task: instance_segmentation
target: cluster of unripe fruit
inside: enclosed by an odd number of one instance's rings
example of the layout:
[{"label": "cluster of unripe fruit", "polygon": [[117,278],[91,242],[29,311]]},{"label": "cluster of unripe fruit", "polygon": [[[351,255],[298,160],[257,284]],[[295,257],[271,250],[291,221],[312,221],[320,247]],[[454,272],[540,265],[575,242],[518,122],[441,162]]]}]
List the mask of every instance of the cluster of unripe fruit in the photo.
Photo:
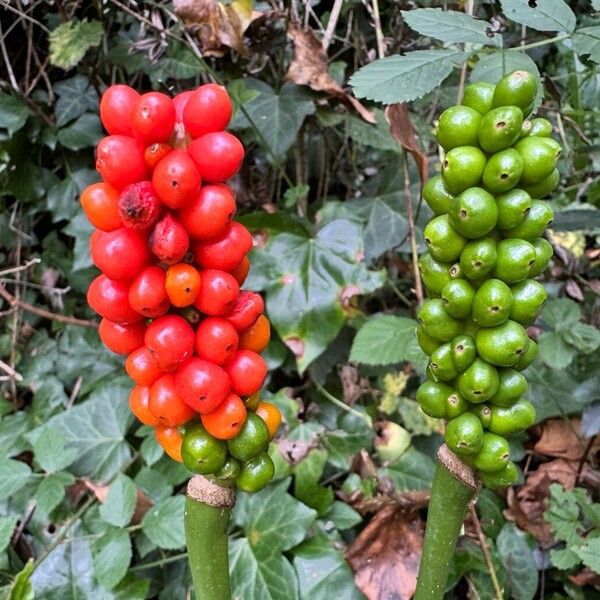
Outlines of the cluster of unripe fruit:
[{"label": "cluster of unripe fruit", "polygon": [[491,488],[514,483],[518,473],[510,458],[506,436],[523,430],[535,422],[535,409],[523,396],[528,386],[522,372],[537,355],[537,346],[524,329],[536,318],[547,296],[544,286],[534,279],[544,271],[552,255],[552,246],[541,236],[554,216],[544,198],[556,187],[559,177],[557,162],[561,147],[551,136],[552,124],[543,118],[528,119],[539,87],[535,78],[526,71],[514,71],[495,85],[479,82],[467,85],[461,105],[454,106],[441,113],[436,136],[443,151],[441,175],[433,176],[424,186],[423,197],[435,214],[423,231],[428,250],[419,258],[419,270],[429,297],[417,311],[417,338],[422,349],[430,358],[426,379],[415,395],[426,415],[446,419],[445,442],[463,461],[476,469],[482,482]]},{"label": "cluster of unripe fruit", "polygon": [[107,349],[126,356],[125,369],[135,384],[128,399],[132,412],[142,423],[155,428],[156,439],[170,457],[185,464],[192,471],[250,492],[259,490],[273,477],[274,465],[266,450],[282,419],[276,406],[258,398],[268,369],[260,354],[269,343],[270,325],[263,313],[264,303],[261,295],[240,289],[247,276],[252,238],[246,227],[232,220],[237,208],[232,190],[223,183],[237,172],[245,155],[241,141],[225,130],[232,115],[232,103],[224,87],[208,84],[172,98],[156,91],[141,95],[126,85],[110,86],[100,100],[100,118],[109,135],[98,142],[96,167],[103,181],[88,187],[81,195],[82,207],[95,230],[90,239],[91,260],[103,272],[88,287],[88,303],[102,318],[98,332]]}]

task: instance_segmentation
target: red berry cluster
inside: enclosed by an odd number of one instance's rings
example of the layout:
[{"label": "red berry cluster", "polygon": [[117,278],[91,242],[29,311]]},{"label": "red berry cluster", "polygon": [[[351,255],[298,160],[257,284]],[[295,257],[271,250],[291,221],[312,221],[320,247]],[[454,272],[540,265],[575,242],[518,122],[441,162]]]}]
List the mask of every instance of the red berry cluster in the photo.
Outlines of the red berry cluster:
[{"label": "red berry cluster", "polygon": [[232,116],[232,103],[224,87],[210,83],[171,98],[159,91],[141,95],[127,85],[111,85],[100,99],[100,118],[109,134],[98,143],[96,167],[103,181],[89,186],[81,195],[82,208],[96,229],[89,240],[92,260],[102,272],[88,288],[87,301],[102,318],[98,332],[107,349],[127,356],[126,371],[136,384],[130,395],[131,410],[142,423],[156,428],[156,438],[170,456],[181,462],[181,426],[199,416],[208,433],[221,441],[235,437],[244,424],[248,399],[260,391],[268,369],[260,353],[269,342],[270,329],[260,294],[240,290],[250,267],[247,255],[252,245],[251,235],[243,225],[232,220],[237,208],[232,190],[223,183],[238,172],[244,156],[243,146],[235,136],[224,130]]}]

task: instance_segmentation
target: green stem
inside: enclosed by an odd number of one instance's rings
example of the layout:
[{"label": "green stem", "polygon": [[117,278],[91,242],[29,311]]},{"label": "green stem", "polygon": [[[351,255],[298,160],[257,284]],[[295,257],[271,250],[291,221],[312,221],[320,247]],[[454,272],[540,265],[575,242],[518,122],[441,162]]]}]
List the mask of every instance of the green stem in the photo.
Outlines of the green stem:
[{"label": "green stem", "polygon": [[455,456],[446,446],[442,445],[438,453],[438,459],[430,497],[426,530],[414,600],[442,600],[444,596],[450,564],[453,557],[457,540],[470,504],[478,493],[478,484],[472,470]]},{"label": "green stem", "polygon": [[571,34],[563,34],[550,38],[549,38],[528,44],[513,47],[511,50],[524,51],[551,44],[560,42],[569,38]]},{"label": "green stem", "polygon": [[201,476],[194,476],[188,484],[185,512],[185,531],[189,563],[197,600],[230,600],[229,564],[228,555],[228,526],[231,510],[235,502],[235,493],[233,489],[221,486]]}]

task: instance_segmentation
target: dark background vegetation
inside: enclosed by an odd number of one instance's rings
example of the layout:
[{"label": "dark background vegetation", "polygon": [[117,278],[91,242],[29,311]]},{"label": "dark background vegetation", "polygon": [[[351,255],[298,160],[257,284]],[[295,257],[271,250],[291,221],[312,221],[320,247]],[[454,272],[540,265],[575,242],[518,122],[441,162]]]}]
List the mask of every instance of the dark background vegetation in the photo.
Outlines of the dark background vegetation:
[{"label": "dark background vegetation", "polygon": [[[522,472],[519,484],[500,494],[483,490],[458,545],[447,598],[591,599],[600,597],[600,519],[598,458],[600,422],[599,202],[600,2],[562,0],[441,2],[368,0],[267,2],[195,0],[164,2],[0,0],[0,538],[0,583],[8,599],[183,599],[192,595],[184,549],[182,490],[190,473],[164,456],[150,432],[129,415],[122,361],[101,348],[84,294],[94,272],[88,254],[89,227],[77,201],[80,191],[95,180],[93,148],[103,134],[97,114],[99,94],[112,82],[126,82],[141,91],[156,89],[174,93],[216,78],[227,86],[237,106],[231,126],[247,147],[247,159],[234,182],[240,218],[256,236],[249,287],[264,292],[275,334],[267,352],[271,373],[264,395],[280,406],[286,423],[270,451],[277,465],[276,481],[256,496],[239,495],[231,531],[231,565],[234,596],[246,600],[409,598],[414,587],[427,500],[442,423],[423,416],[413,397],[424,371],[424,357],[414,339],[414,312],[421,295],[413,264],[429,209],[421,204],[418,159],[426,172],[436,173],[435,119],[471,79],[498,80],[504,72],[523,67],[540,75],[546,96],[537,113],[551,120],[565,151],[560,163],[561,183],[551,202],[557,218],[548,234],[556,255],[543,280],[551,298],[531,332],[540,344],[540,357],[526,372],[539,423],[510,442]],[[439,13],[417,13],[422,7],[450,9],[481,18],[473,28]],[[385,70],[360,72],[347,82],[361,67],[390,54]],[[401,104],[387,111],[394,137],[380,102]],[[431,51],[423,67],[410,61]]]}]

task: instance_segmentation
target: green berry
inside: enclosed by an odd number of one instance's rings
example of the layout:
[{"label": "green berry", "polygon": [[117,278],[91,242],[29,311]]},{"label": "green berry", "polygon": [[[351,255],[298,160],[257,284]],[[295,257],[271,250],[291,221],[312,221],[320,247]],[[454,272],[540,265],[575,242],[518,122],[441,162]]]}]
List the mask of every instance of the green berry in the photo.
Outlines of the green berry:
[{"label": "green berry", "polygon": [[522,399],[508,407],[491,406],[491,418],[489,427],[489,431],[501,435],[506,436],[526,429],[535,423],[536,414],[533,405],[527,400]]},{"label": "green berry", "polygon": [[469,403],[457,392],[453,391],[453,393],[448,396],[446,400],[446,419],[453,419],[457,417],[465,412],[469,409]]},{"label": "green berry", "polygon": [[553,130],[551,122],[544,118],[535,118],[530,121],[531,127],[529,132],[529,136],[536,137],[551,137]]},{"label": "green berry", "polygon": [[485,237],[466,244],[461,253],[459,262],[462,273],[471,280],[478,280],[484,278],[494,270],[497,262],[497,245],[495,240],[490,237]]},{"label": "green berry", "polygon": [[454,229],[467,238],[478,238],[483,236],[490,232],[495,226],[497,222],[498,211],[494,197],[484,189],[476,187],[472,187],[464,191],[454,199],[448,214],[449,220]]},{"label": "green berry", "polygon": [[420,347],[424,353],[430,356],[435,349],[441,345],[441,343],[427,335],[423,330],[422,326],[418,325],[416,329],[416,333],[417,341]]},{"label": "green berry", "polygon": [[431,355],[429,366],[431,371],[437,379],[444,381],[451,381],[458,375],[452,360],[451,351],[451,344],[448,342],[439,346]]},{"label": "green berry", "polygon": [[423,231],[424,239],[432,256],[440,261],[447,262],[451,262],[459,258],[463,248],[467,242],[466,238],[462,235],[452,226],[448,215],[441,215],[432,219],[426,226]]},{"label": "green berry", "polygon": [[518,478],[518,470],[514,463],[510,462],[501,471],[488,473],[484,472],[479,473],[479,478],[484,486],[492,489],[496,488],[507,487],[515,483]]},{"label": "green berry", "polygon": [[534,102],[538,89],[538,82],[535,76],[528,71],[518,70],[507,75],[500,80],[496,86],[493,99],[494,106],[499,107],[510,105],[517,106],[527,114],[531,111],[530,107]]},{"label": "green berry", "polygon": [[467,456],[476,454],[482,448],[484,432],[479,418],[471,412],[465,412],[452,420],[447,424],[444,439],[445,442],[450,449],[457,454]]},{"label": "green berry", "polygon": [[471,405],[470,411],[478,417],[484,429],[487,429],[491,420],[491,410],[489,406],[483,402],[479,404]]},{"label": "green berry", "polygon": [[465,87],[462,104],[471,108],[477,111],[483,116],[493,108],[493,99],[496,85],[484,82],[474,82]]},{"label": "green berry", "polygon": [[495,394],[498,388],[499,380],[497,369],[492,365],[478,357],[467,370],[465,370],[459,377],[457,383],[459,391],[464,398],[470,402],[475,403],[485,402]]},{"label": "green berry", "polygon": [[540,238],[532,242],[533,248],[534,246],[535,258],[531,266],[528,275],[530,277],[535,277],[541,274],[546,269],[553,254],[553,247],[546,239]]},{"label": "green berry", "polygon": [[501,471],[505,468],[509,461],[510,455],[510,446],[505,438],[490,432],[483,433],[483,440],[481,450],[474,456],[473,465],[480,471],[488,473],[492,473]]},{"label": "green berry", "polygon": [[425,252],[418,258],[418,268],[423,282],[430,294],[440,294],[445,285],[452,280],[451,270],[452,264],[443,262],[433,257],[430,252]]},{"label": "green berry", "polygon": [[485,167],[482,178],[483,186],[490,192],[496,194],[505,192],[516,186],[521,177],[523,170],[523,163],[521,157],[517,151],[512,148],[508,148],[492,155],[488,160]]},{"label": "green berry", "polygon": [[510,318],[524,326],[530,325],[538,315],[547,298],[547,292],[542,284],[532,279],[527,279],[511,287],[513,302],[511,307]]},{"label": "green berry", "polygon": [[440,116],[437,131],[437,139],[439,144],[447,151],[460,146],[473,146],[477,145],[478,137],[478,130],[481,119],[481,114],[472,108],[465,106],[452,106],[443,112]]},{"label": "green berry", "polygon": [[461,373],[471,366],[477,356],[475,341],[473,337],[467,334],[460,334],[451,340],[452,361],[457,372]]},{"label": "green berry", "polygon": [[445,311],[443,303],[441,299],[427,299],[419,308],[416,315],[418,321],[422,327],[424,333],[434,339],[444,342],[448,342],[457,335],[462,332],[463,326],[462,322],[452,317]]},{"label": "green berry", "polygon": [[207,432],[201,424],[198,423],[187,426],[183,437],[181,450],[183,463],[190,471],[201,474],[211,474],[220,470],[226,462],[227,456],[227,446],[225,442],[217,439]]},{"label": "green berry", "polygon": [[465,319],[470,313],[474,295],[474,290],[470,283],[464,279],[457,279],[448,281],[441,291],[441,296],[446,312],[456,319]]},{"label": "green berry", "polygon": [[553,220],[553,212],[545,201],[538,200],[534,200],[529,210],[520,224],[513,228],[503,231],[503,236],[511,238],[521,238],[530,241],[540,237]]},{"label": "green berry", "polygon": [[448,190],[441,175],[437,175],[428,179],[423,188],[423,197],[433,212],[437,215],[447,213],[454,197]]},{"label": "green berry", "polygon": [[521,371],[525,369],[534,361],[537,356],[538,352],[538,346],[535,341],[530,339],[527,348],[525,352],[517,362],[514,366],[514,369]]},{"label": "green berry", "polygon": [[455,392],[450,386],[440,382],[435,382],[427,380],[418,387],[416,394],[416,398],[423,412],[429,416],[435,418],[446,418],[447,398]]},{"label": "green berry", "polygon": [[531,137],[526,137],[518,141],[515,145],[515,149],[521,157],[523,164],[523,171],[521,177],[521,185],[529,185],[539,183],[552,174],[555,168],[560,152],[560,146],[553,140],[549,138]]},{"label": "green berry", "polygon": [[529,274],[531,268],[535,262],[535,248],[527,241],[514,238],[501,240],[497,245],[497,260],[494,271],[494,276],[509,284],[516,283],[526,278]]},{"label": "green berry", "polygon": [[538,183],[527,185],[523,184],[523,189],[529,193],[531,197],[540,199],[545,197],[555,189],[559,183],[560,179],[560,172],[555,168],[550,175]]},{"label": "green berry", "polygon": [[483,116],[479,128],[478,134],[480,147],[486,152],[491,153],[495,153],[510,147],[519,139],[523,122],[523,114],[520,108],[513,106],[503,106],[493,109]]},{"label": "green berry", "polygon": [[528,387],[526,379],[520,372],[512,368],[503,368],[498,369],[499,379],[499,386],[494,396],[489,400],[490,404],[497,406],[504,407],[512,406],[526,392]]},{"label": "green berry", "polygon": [[529,338],[524,328],[519,324],[513,321],[509,320],[504,323],[496,327],[490,328],[483,328],[478,331],[475,338],[478,355],[484,360],[493,365],[501,367],[510,367],[514,366],[526,351],[529,343]]},{"label": "green berry", "polygon": [[266,450],[269,442],[269,432],[265,423],[261,417],[252,412],[248,412],[244,424],[236,436],[227,442],[229,453],[234,457],[243,462],[252,459]]},{"label": "green berry", "polygon": [[513,298],[510,288],[502,281],[498,279],[489,279],[483,283],[476,292],[473,300],[472,313],[473,322],[482,327],[494,327],[509,319]]},{"label": "green berry", "polygon": [[252,493],[257,492],[266,486],[274,476],[275,468],[273,461],[267,453],[263,452],[254,458],[244,463],[236,482],[238,489],[245,492]]},{"label": "green berry", "polygon": [[515,188],[497,197],[496,202],[498,209],[498,227],[502,230],[510,229],[518,226],[524,219],[531,207],[532,203],[531,197],[528,193],[521,189]]},{"label": "green berry", "polygon": [[482,177],[486,162],[485,154],[478,147],[472,146],[460,146],[449,151],[446,155],[442,164],[442,176],[445,184],[450,193],[456,195],[469,188],[478,185]]}]

